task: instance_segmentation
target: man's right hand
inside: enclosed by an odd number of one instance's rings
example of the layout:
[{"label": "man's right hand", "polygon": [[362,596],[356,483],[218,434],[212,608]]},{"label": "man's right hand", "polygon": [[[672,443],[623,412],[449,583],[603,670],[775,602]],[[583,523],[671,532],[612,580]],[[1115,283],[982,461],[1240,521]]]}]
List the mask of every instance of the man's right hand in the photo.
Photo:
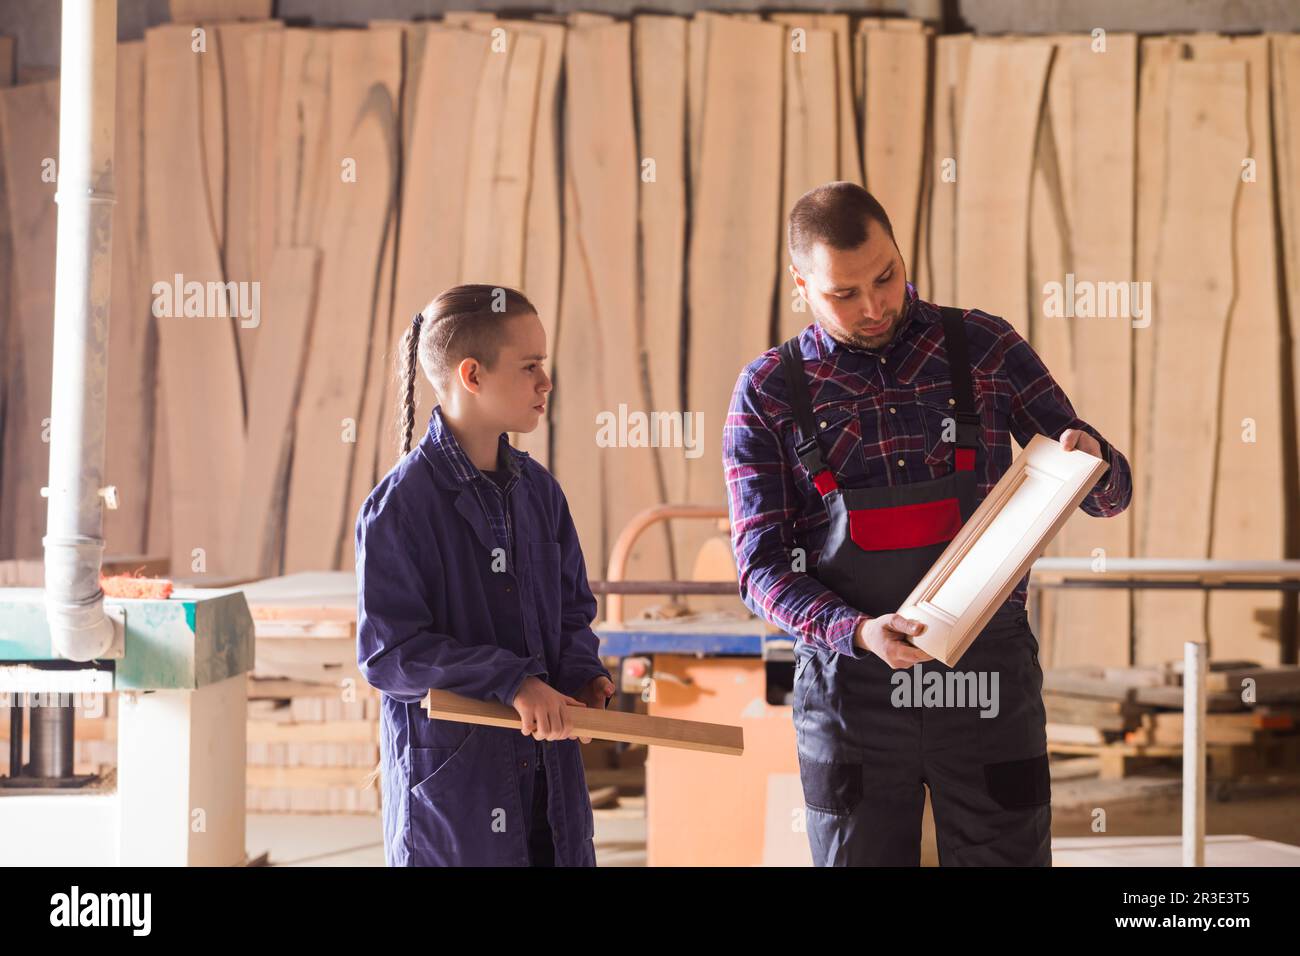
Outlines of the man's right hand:
[{"label": "man's right hand", "polygon": [[527,676],[511,703],[521,717],[521,734],[533,736],[536,740],[562,740],[576,737],[576,733],[571,726],[566,714],[566,706],[585,707],[584,703],[557,691],[535,676]]},{"label": "man's right hand", "polygon": [[909,668],[915,664],[933,660],[932,656],[908,642],[909,638],[920,635],[925,629],[925,624],[913,621],[896,613],[892,613],[862,620],[855,631],[854,644],[877,655],[894,669]]}]

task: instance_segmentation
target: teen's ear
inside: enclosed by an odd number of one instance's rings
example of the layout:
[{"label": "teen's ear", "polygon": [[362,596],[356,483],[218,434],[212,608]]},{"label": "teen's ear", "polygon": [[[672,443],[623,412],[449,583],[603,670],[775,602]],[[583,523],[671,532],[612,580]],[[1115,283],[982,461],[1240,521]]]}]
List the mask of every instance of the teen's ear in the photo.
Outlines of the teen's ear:
[{"label": "teen's ear", "polygon": [[481,391],[481,383],[480,379],[481,369],[480,363],[472,357],[465,357],[457,367],[457,378],[461,386],[474,395]]}]

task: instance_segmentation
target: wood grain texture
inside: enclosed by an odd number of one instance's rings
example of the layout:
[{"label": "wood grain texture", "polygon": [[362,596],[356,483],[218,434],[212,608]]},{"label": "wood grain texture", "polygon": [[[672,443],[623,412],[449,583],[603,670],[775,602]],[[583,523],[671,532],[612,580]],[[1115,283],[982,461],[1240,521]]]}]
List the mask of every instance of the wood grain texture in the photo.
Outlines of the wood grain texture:
[{"label": "wood grain texture", "polygon": [[157,375],[157,339],[150,308],[144,198],[144,86],[145,52],[143,41],[118,44],[117,59],[116,126],[114,137],[114,190],[117,200],[113,215],[112,288],[110,304],[105,480],[119,489],[119,508],[102,512],[106,548],[119,553],[145,553],[155,422],[155,386]]},{"label": "wood grain texture", "polygon": [[6,400],[3,458],[0,474],[0,556],[19,558],[40,558],[47,510],[40,492],[48,476],[49,452],[45,430],[50,411],[56,232],[55,169],[58,158],[59,87],[56,81],[12,87],[0,91],[0,135],[3,147],[13,265],[8,353],[4,369]]},{"label": "wood grain texture", "polygon": [[315,248],[281,247],[274,252],[263,286],[261,329],[266,345],[255,362],[249,385],[249,419],[246,466],[241,479],[240,509],[234,552],[234,572],[262,577],[279,573],[286,507],[287,483],[294,422],[303,381],[302,371],[308,355],[303,343],[311,341],[311,322],[314,313],[319,253]]},{"label": "wood grain texture", "polygon": [[[171,555],[174,573],[226,574],[230,564],[235,526],[229,517],[237,512],[244,448],[244,424],[234,319],[217,315],[186,317],[180,303],[173,303],[175,316],[158,316],[159,360],[165,406],[171,506]],[[151,276],[154,282],[173,283],[179,274],[185,283],[224,282],[208,198],[205,159],[212,151],[203,138],[212,131],[202,120],[201,55],[191,51],[189,28],[163,25],[146,32],[145,127],[145,173]],[[203,549],[204,565],[196,566],[195,549]]]},{"label": "wood grain texture", "polygon": [[909,274],[916,272],[918,230],[924,161],[932,36],[922,30],[870,29],[866,31],[864,95],[863,166],[867,189],[879,200],[889,216],[896,241]]},{"label": "wood grain texture", "polygon": [[964,308],[978,308],[1006,319],[1023,336],[1028,334],[1029,312],[1026,246],[1028,234],[1029,201],[1036,133],[1052,46],[1048,42],[977,38],[973,43],[968,68],[958,176],[956,264],[957,272],[956,300]]},{"label": "wood grain texture", "polygon": [[958,185],[955,175],[959,167],[958,152],[962,119],[964,115],[964,91],[972,38],[969,34],[938,36],[935,41],[934,76],[932,87],[932,150],[929,158],[930,170],[927,241],[923,249],[928,250],[928,260],[917,276],[925,275],[925,284],[917,286],[922,297],[940,304],[956,305],[956,217]]},{"label": "wood grain texture", "polygon": [[[1270,37],[1194,38],[1189,43],[1195,62],[1242,63],[1246,66],[1248,151],[1237,159],[1238,178],[1248,175],[1241,163],[1253,160],[1253,181],[1243,182],[1233,220],[1234,294],[1224,337],[1223,363],[1219,380],[1219,428],[1209,557],[1228,559],[1281,559],[1285,553],[1284,457],[1287,453],[1283,431],[1281,366],[1270,358],[1282,350],[1275,196],[1274,192],[1273,131],[1269,100]],[[1280,663],[1279,627],[1283,596],[1275,592],[1233,593],[1219,592],[1208,595],[1208,622],[1211,648],[1215,654]]]},{"label": "wood grain texture", "polygon": [[[1246,69],[1243,63],[1198,63],[1179,61],[1170,66],[1168,135],[1162,225],[1154,261],[1156,310],[1151,330],[1155,335],[1150,423],[1141,459],[1147,463],[1137,478],[1138,492],[1148,502],[1138,524],[1136,554],[1148,557],[1208,557],[1210,544],[1215,451],[1219,438],[1219,382],[1228,317],[1234,293],[1232,216],[1241,187],[1240,162],[1248,147]],[[1179,657],[1183,641],[1206,639],[1206,600],[1204,594],[1149,591],[1135,593],[1135,664],[1155,663]]]},{"label": "wood grain texture", "polygon": [[[1075,40],[1057,50],[1058,61],[1067,59],[1071,89],[1071,143],[1088,149],[1071,167],[1068,188],[1072,196],[1070,228],[1071,270],[1077,281],[1127,285],[1134,278],[1137,73],[1137,37],[1111,31],[1105,52],[1094,52],[1086,39]],[[1051,318],[1036,310],[1033,322],[1064,324],[1070,341],[1070,398],[1077,413],[1124,453],[1132,446],[1132,346],[1134,336],[1149,330],[1135,329],[1131,307],[1118,315],[1103,314],[1091,317]],[[1121,666],[1130,664],[1131,594],[1126,591],[1063,591],[1054,595],[1059,607],[1052,665],[1086,663]],[[1132,553],[1130,513],[1098,519],[1076,510],[1058,534],[1062,554],[1073,556],[1129,557]],[[1053,278],[1064,284],[1064,273]]]},{"label": "wood grain texture", "polygon": [[[576,732],[593,738],[656,746],[664,746],[740,757],[744,753],[743,732],[740,727],[616,711],[567,706],[566,717]],[[422,703],[430,717],[486,726],[520,729],[521,720],[514,708],[492,702],[479,701],[446,691],[431,690]]]},{"label": "wood grain texture", "polygon": [[[654,178],[650,182],[642,171],[638,195],[639,236],[638,317],[644,349],[648,409],[677,412],[686,408],[681,380],[684,356],[684,296],[686,240],[688,20],[679,17],[639,16],[632,20],[639,162],[654,160]],[[663,447],[656,450],[657,501],[664,502],[685,501],[685,461],[680,449]],[[667,525],[646,533],[659,535],[670,564],[668,579],[676,576],[676,559],[672,552],[671,529]]]},{"label": "wood grain texture", "polygon": [[[839,179],[840,161],[835,34],[783,21],[788,24],[783,41],[784,82],[782,187],[777,241],[780,251],[779,289],[776,300],[776,337],[781,342],[797,334],[813,320],[790,274],[791,260],[783,226],[798,199],[813,188]],[[802,49],[794,49],[796,40],[791,30],[802,29]],[[795,14],[789,20],[799,20]]]},{"label": "wood grain texture", "polygon": [[[1277,163],[1278,204],[1289,326],[1290,351],[1282,356],[1283,381],[1290,381],[1291,408],[1283,410],[1290,468],[1286,469],[1284,495],[1291,504],[1300,499],[1300,442],[1297,438],[1300,419],[1300,316],[1300,35],[1271,35],[1273,53],[1272,94]],[[1300,554],[1300,524],[1293,513],[1287,516],[1289,532],[1288,555]]]},{"label": "wood grain texture", "polygon": [[369,346],[372,339],[384,240],[395,200],[401,71],[401,36],[393,30],[336,31],[330,35],[329,161],[324,192],[326,203],[322,227],[319,297],[313,327],[313,347],[309,353],[296,420],[285,539],[285,571],[336,568],[343,529],[354,517],[345,513],[361,415]]},{"label": "wood grain texture", "polygon": [[[699,455],[687,461],[687,500],[693,503],[726,505],[720,448],[721,433],[738,370],[771,345],[770,327],[777,276],[779,230],[783,30],[779,25],[718,19],[710,23],[704,94],[699,186],[693,197],[693,226],[689,255],[689,349],[687,383],[687,408],[703,414]],[[711,531],[706,523],[677,523],[674,548],[680,564],[687,567]]]},{"label": "wood grain texture", "polygon": [[[460,282],[462,238],[469,156],[462,139],[473,121],[476,91],[489,52],[487,38],[476,33],[431,25],[427,31],[415,99],[408,163],[411,169],[436,171],[436,175],[408,176],[402,189],[393,308],[394,317],[389,350],[395,362],[397,341],[414,315],[443,290]],[[414,440],[417,444],[424,433],[437,398],[422,372],[417,372]],[[381,437],[379,461],[389,466],[397,458],[396,433],[392,430]],[[395,378],[391,374],[383,407],[385,416],[395,416],[398,396]]]}]

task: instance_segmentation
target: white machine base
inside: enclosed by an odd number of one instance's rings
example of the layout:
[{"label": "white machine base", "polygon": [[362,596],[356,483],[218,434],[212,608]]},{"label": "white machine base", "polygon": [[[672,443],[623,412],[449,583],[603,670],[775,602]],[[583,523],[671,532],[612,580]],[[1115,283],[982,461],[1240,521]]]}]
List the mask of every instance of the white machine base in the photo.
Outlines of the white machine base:
[{"label": "white machine base", "polygon": [[0,787],[0,864],[7,866],[234,866],[245,861],[246,675],[242,673],[194,691],[123,692],[119,696],[117,786],[36,794]]}]

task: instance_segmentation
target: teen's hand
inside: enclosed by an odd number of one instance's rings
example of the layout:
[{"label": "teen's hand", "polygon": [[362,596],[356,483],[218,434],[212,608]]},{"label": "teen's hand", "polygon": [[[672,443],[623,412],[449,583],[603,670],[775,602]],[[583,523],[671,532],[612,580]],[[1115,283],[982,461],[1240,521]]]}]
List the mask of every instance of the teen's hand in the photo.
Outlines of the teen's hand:
[{"label": "teen's hand", "polygon": [[860,622],[854,636],[855,645],[874,653],[894,669],[904,669],[919,663],[933,660],[932,656],[908,642],[911,637],[920,635],[926,629],[924,624],[893,613],[866,619]]},{"label": "teen's hand", "polygon": [[511,703],[521,717],[521,734],[533,736],[536,740],[556,740],[569,739],[575,736],[565,712],[565,706],[586,706],[584,702],[560,693],[535,676],[528,676],[523,682]]},{"label": "teen's hand", "polygon": [[[602,675],[594,678],[578,691],[577,695],[587,707],[600,710],[606,708],[608,699],[615,693],[615,686],[609,678]],[[577,738],[583,743],[591,743],[591,737],[581,737]]]},{"label": "teen's hand", "polygon": [[1082,450],[1095,457],[1104,459],[1100,444],[1092,435],[1080,429],[1066,429],[1061,435],[1059,440],[1063,450],[1070,451],[1076,448]]}]

